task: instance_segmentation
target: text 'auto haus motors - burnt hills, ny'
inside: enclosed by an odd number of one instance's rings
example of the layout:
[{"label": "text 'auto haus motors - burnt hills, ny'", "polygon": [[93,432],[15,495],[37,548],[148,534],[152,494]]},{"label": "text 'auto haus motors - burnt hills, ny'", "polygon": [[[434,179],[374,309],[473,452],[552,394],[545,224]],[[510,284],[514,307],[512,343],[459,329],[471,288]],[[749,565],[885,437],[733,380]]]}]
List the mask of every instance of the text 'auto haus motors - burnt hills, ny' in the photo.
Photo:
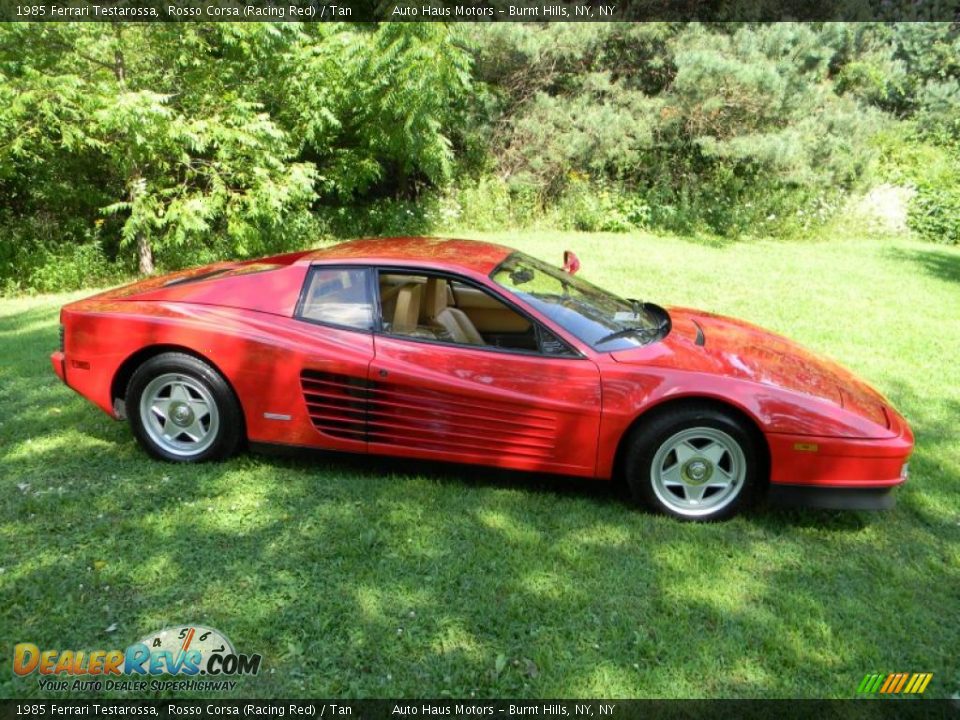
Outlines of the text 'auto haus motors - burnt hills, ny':
[{"label": "text 'auto haus motors - burnt hills, ny'", "polygon": [[[593,716],[597,714],[601,716],[613,715],[616,703],[589,703],[583,704],[526,702],[518,704],[501,703],[496,707],[492,704],[464,703],[447,703],[443,704],[427,703],[419,705],[415,704],[393,704],[390,715],[395,716],[426,716],[451,715],[459,717],[472,715],[481,716],[492,716],[496,714],[507,714],[511,717],[524,716],[562,717],[571,715],[571,708],[573,715]],[[595,706],[599,713],[594,711]]]},{"label": "text 'auto haus motors - burnt hills, ny'", "polygon": [[614,16],[617,5],[575,5],[571,7],[558,3],[545,3],[541,5],[524,3],[518,3],[499,8],[458,5],[450,6],[426,4],[420,6],[395,4],[390,11],[388,19],[417,17],[424,19],[447,18],[510,18],[556,20],[564,18],[579,17],[590,19]]},{"label": "text 'auto haus motors - burnt hills, ny'", "polygon": [[[95,691],[114,690],[136,692],[151,690],[232,690],[237,684],[233,677],[258,674],[261,665],[262,655],[238,653],[228,638],[217,630],[197,625],[169,627],[146,636],[123,650],[76,650],[42,649],[34,643],[22,642],[14,646],[13,669],[15,675],[22,678],[36,674],[42,689],[48,691]],[[161,676],[175,676],[176,680],[159,681]]]}]

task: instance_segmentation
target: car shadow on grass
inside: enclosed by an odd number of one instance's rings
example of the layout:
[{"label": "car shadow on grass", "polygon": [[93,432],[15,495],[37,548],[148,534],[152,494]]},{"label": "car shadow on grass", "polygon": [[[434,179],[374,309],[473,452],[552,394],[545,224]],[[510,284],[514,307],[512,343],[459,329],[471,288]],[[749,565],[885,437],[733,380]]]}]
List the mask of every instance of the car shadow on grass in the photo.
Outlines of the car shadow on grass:
[{"label": "car shadow on grass", "polygon": [[599,502],[615,502],[626,499],[625,489],[618,483],[537,472],[526,472],[492,467],[413,459],[362,455],[315,449],[256,444],[247,451],[274,462],[284,462],[297,467],[334,467],[371,477],[391,477],[416,476],[447,485],[465,482],[471,485],[495,488],[519,488],[525,491],[562,495],[575,495],[594,499]]},{"label": "car shadow on grass", "polygon": [[[447,486],[464,484],[474,487],[510,489],[561,497],[576,497],[603,506],[612,506],[647,515],[653,514],[632,499],[624,479],[602,480],[480,466],[399,458],[385,458],[302,448],[256,445],[250,451],[271,461],[289,463],[291,467],[332,469],[340,472],[344,470],[367,477],[388,477],[393,481],[402,482],[405,477],[422,477]],[[770,529],[813,526],[839,531],[860,531],[882,514],[866,511],[860,512],[788,507],[768,502],[762,494],[758,502],[744,511],[744,515]]]}]

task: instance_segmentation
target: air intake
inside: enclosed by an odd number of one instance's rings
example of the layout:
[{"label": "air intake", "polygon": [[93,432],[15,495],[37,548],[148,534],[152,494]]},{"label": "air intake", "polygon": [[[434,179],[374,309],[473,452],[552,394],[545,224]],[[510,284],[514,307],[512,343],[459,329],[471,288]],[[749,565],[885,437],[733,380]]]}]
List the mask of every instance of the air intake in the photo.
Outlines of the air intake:
[{"label": "air intake", "polygon": [[308,412],[314,427],[320,432],[330,437],[480,456],[511,457],[547,460],[555,457],[556,419],[551,415],[508,402],[471,399],[438,390],[414,389],[387,382],[375,382],[344,375],[306,370],[301,373],[301,384]]},{"label": "air intake", "polygon": [[365,379],[337,374],[306,370],[301,373],[301,385],[309,416],[315,428],[322,433],[341,439],[366,441],[368,383]]}]

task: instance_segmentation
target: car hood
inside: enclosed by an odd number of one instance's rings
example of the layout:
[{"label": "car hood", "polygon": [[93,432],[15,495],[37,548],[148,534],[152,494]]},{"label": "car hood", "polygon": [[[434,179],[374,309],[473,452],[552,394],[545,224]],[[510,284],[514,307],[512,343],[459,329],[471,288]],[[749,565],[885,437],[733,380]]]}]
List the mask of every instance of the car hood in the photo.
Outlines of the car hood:
[{"label": "car hood", "polygon": [[662,342],[664,347],[651,358],[642,348],[612,353],[617,362],[644,364],[666,364],[684,370],[705,372],[743,379],[831,402],[884,428],[890,428],[886,398],[843,367],[817,355],[789,339],[740,320],[686,308],[669,308],[673,330]]}]

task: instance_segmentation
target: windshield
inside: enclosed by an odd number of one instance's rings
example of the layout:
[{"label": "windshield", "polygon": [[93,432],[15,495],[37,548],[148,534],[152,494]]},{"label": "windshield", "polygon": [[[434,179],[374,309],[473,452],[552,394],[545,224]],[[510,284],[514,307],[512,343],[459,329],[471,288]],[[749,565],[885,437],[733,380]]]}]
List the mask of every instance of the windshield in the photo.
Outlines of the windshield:
[{"label": "windshield", "polygon": [[663,326],[650,310],[637,301],[626,300],[522,253],[514,253],[492,273],[492,280],[531,305],[575,336],[599,351],[623,350],[646,344],[660,337]]}]

